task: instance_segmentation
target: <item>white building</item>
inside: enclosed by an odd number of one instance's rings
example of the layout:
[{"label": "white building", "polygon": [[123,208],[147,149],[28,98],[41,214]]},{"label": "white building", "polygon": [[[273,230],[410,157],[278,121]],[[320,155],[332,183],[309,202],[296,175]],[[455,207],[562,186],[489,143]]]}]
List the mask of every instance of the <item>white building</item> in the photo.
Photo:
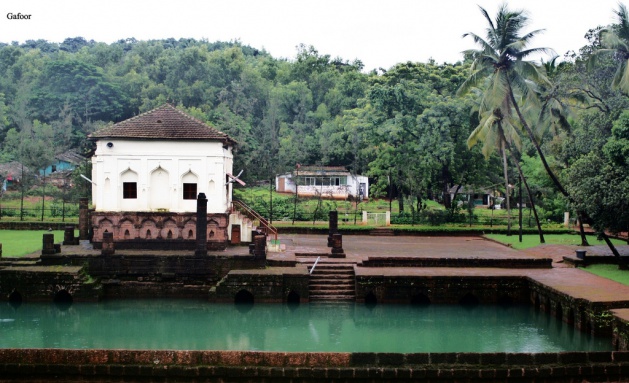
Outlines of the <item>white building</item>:
[{"label": "white building", "polygon": [[369,194],[369,188],[368,177],[360,175],[355,175],[348,171],[343,167],[319,166],[301,166],[292,172],[281,175],[276,177],[275,182],[276,191],[286,193],[290,193],[294,194],[297,190],[299,196],[311,197],[320,195],[324,198],[337,199],[341,199],[354,198],[367,199]]},{"label": "white building", "polygon": [[168,104],[100,130],[90,135],[89,139],[95,141],[96,147],[92,160],[92,201],[95,207],[92,217],[95,244],[102,240],[102,232],[114,231],[114,242],[125,242],[130,247],[140,247],[151,241],[158,248],[177,248],[176,242],[194,240],[196,232],[194,215],[196,211],[198,193],[205,193],[208,200],[208,241],[223,246],[231,235],[230,215],[232,192],[233,147],[237,143],[227,135],[193,118]]}]

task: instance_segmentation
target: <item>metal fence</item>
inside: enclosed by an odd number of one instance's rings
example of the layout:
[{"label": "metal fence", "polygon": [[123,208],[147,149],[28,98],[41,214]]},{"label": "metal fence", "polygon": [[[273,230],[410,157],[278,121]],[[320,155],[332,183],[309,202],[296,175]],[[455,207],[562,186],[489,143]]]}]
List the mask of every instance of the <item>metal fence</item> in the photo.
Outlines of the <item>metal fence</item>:
[{"label": "metal fence", "polygon": [[43,208],[30,208],[0,207],[0,219],[9,219],[13,220],[17,219],[22,220],[29,220],[38,219],[42,221],[53,218],[55,220],[61,219],[62,222],[69,218],[76,219],[79,215],[79,208],[74,204],[68,204],[64,206],[53,206],[42,209]]}]

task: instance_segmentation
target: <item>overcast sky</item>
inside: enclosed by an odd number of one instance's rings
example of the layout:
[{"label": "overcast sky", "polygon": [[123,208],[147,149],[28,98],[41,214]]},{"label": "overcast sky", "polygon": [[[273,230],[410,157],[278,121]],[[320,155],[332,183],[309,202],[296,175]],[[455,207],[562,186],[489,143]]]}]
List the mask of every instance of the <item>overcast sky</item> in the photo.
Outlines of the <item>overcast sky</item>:
[{"label": "overcast sky", "polygon": [[[243,44],[265,49],[275,57],[293,59],[298,44],[312,45],[321,53],[351,61],[359,58],[368,70],[381,67],[387,69],[399,62],[414,61],[425,62],[431,58],[439,62],[455,62],[461,59],[461,51],[475,47],[470,38],[463,39],[462,34],[469,31],[484,35],[485,21],[477,6],[482,6],[493,16],[502,2],[487,0],[220,0],[182,0],[174,1],[152,0],[1,0],[0,5],[0,42],[24,41],[31,39],[43,39],[53,42],[62,42],[65,38],[81,36],[89,40],[110,43],[121,39],[133,37],[139,40],[189,37],[214,41],[240,40]],[[577,50],[587,42],[583,37],[589,28],[612,23],[618,0],[512,0],[507,2],[510,9],[526,9],[532,22],[526,30],[545,29],[545,33],[533,42],[532,46],[553,48],[560,56],[570,50]],[[29,20],[9,20],[6,15],[11,12],[31,15]]]}]

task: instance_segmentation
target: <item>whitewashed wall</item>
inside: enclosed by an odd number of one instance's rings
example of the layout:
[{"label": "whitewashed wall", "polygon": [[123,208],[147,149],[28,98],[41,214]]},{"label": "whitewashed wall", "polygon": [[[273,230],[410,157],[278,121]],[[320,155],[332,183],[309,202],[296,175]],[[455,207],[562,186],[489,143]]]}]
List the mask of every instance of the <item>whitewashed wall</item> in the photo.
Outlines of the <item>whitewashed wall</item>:
[{"label": "whitewashed wall", "polygon": [[[92,196],[96,211],[152,211],[165,210],[173,212],[187,212],[196,211],[196,200],[183,200],[183,182],[197,183],[197,193],[205,193],[208,199],[208,213],[226,213],[231,203],[232,184],[226,185],[226,172],[233,173],[233,158],[231,147],[226,150],[221,142],[143,141],[132,141],[117,139],[97,141],[97,148],[92,160],[92,180],[95,184],[92,189]],[[137,199],[123,199],[123,182],[137,182]],[[113,147],[108,147],[107,143],[112,143]]]},{"label": "whitewashed wall", "polygon": [[[359,175],[347,175],[347,185],[335,186],[311,186],[299,185],[299,195],[308,196],[314,196],[321,192],[324,196],[332,194],[336,198],[342,197],[347,198],[348,193],[356,197],[362,183],[364,187],[364,193],[363,197],[366,199],[369,195],[369,184],[368,177]],[[275,177],[275,184],[276,190],[280,190],[280,179],[284,178],[284,192],[291,193],[295,193],[296,186],[293,178],[291,174],[286,174]]]}]

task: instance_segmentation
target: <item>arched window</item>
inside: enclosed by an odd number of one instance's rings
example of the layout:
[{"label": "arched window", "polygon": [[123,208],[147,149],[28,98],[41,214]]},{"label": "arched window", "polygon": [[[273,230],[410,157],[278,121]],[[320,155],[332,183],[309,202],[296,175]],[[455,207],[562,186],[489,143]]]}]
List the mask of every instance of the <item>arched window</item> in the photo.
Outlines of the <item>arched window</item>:
[{"label": "arched window", "polygon": [[137,173],[131,170],[132,169],[128,169],[120,175],[121,177],[123,189],[123,199],[137,199],[137,187],[138,177]]},{"label": "arched window", "polygon": [[197,198],[197,184],[198,178],[193,172],[189,171],[182,177],[183,187],[182,186],[183,194],[183,200],[193,200]]}]

